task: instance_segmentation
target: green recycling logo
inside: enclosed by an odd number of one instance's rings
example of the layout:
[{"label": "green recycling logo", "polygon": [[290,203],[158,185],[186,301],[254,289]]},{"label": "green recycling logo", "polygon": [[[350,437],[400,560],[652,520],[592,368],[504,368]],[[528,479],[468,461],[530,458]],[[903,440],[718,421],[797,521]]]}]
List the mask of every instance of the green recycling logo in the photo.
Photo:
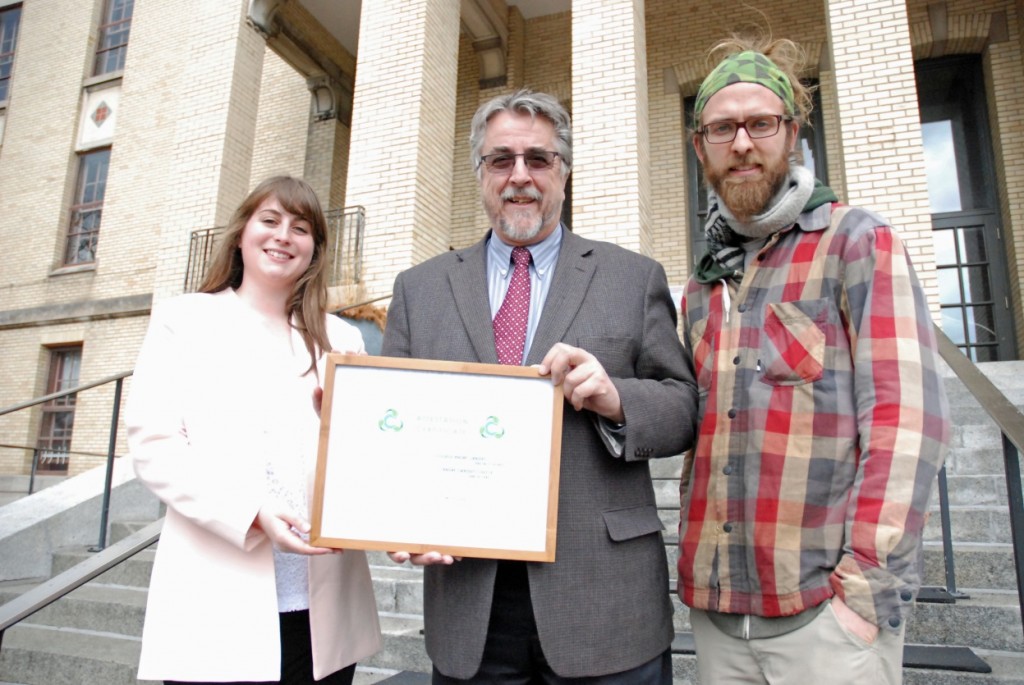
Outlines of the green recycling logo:
[{"label": "green recycling logo", "polygon": [[495,438],[499,439],[503,437],[505,433],[505,429],[501,426],[498,418],[494,416],[489,416],[486,421],[480,429],[480,435],[485,438]]},{"label": "green recycling logo", "polygon": [[398,418],[398,412],[394,409],[388,409],[383,418],[378,422],[379,430],[387,432],[398,432],[402,430],[405,422]]}]

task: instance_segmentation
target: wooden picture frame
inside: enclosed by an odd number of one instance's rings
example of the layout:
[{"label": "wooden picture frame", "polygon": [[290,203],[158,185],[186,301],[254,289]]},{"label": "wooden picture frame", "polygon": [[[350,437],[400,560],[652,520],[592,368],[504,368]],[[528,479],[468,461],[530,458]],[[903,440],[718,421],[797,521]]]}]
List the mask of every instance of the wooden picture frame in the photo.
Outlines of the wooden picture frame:
[{"label": "wooden picture frame", "polygon": [[310,544],[326,547],[418,553],[437,551],[455,556],[552,562],[555,557],[563,400],[562,389],[531,367],[338,354],[330,353],[327,360],[310,534]]}]

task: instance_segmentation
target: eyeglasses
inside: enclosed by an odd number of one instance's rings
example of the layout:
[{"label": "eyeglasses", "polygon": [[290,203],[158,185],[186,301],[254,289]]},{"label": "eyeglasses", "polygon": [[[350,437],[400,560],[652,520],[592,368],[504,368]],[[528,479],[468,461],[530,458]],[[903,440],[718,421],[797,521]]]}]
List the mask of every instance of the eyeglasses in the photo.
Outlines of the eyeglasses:
[{"label": "eyeglasses", "polygon": [[481,156],[480,164],[484,165],[488,171],[495,173],[506,173],[511,171],[516,163],[516,158],[522,157],[525,165],[529,171],[543,171],[551,168],[556,160],[560,156],[558,152],[542,150],[532,150],[524,153],[515,153],[501,152]]},{"label": "eyeglasses", "polygon": [[789,122],[793,118],[785,115],[761,115],[739,122],[726,120],[710,122],[697,132],[702,134],[710,144],[722,144],[732,142],[740,129],[744,129],[751,140],[771,137],[777,134],[783,121]]}]

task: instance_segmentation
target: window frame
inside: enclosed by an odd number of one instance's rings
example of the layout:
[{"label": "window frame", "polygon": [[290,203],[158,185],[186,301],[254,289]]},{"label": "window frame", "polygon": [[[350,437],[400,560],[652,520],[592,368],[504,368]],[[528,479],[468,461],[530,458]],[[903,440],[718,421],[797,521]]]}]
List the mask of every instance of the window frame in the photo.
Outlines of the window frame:
[{"label": "window frame", "polygon": [[[93,66],[93,76],[102,76],[120,73],[124,68],[129,40],[134,8],[134,0],[106,0],[104,8],[103,21],[98,27],[97,46]],[[116,44],[106,44],[109,39],[123,36],[123,40]],[[120,18],[114,18],[120,13]]]},{"label": "window frame", "polygon": [[[13,66],[16,52],[22,6],[21,4],[15,4],[10,6],[0,7],[0,108],[5,107],[10,97],[10,87],[13,74]],[[13,29],[9,37],[4,29],[6,17],[14,14]],[[4,50],[4,42],[9,42],[9,49]],[[6,64],[7,70],[7,75],[3,76],[3,68]]]},{"label": "window frame", "polygon": [[[77,393],[47,401],[41,405],[41,414],[36,444],[38,456],[36,470],[67,472],[73,434],[74,418],[77,402]],[[83,346],[78,344],[47,348],[49,353],[46,390],[45,394],[51,394],[79,385]],[[64,417],[68,417],[66,424],[58,424]]]},{"label": "window frame", "polygon": [[[98,239],[101,226],[106,184],[109,171],[111,147],[101,147],[78,153],[77,158],[78,167],[76,178],[74,201],[69,210],[69,218],[61,263],[61,267],[71,267],[95,263]],[[89,162],[94,159],[98,160],[97,178],[91,180],[87,177],[90,171]],[[89,259],[83,259],[79,256],[83,250],[83,240],[86,241],[85,249],[91,254]],[[83,226],[95,215],[95,226]]]}]

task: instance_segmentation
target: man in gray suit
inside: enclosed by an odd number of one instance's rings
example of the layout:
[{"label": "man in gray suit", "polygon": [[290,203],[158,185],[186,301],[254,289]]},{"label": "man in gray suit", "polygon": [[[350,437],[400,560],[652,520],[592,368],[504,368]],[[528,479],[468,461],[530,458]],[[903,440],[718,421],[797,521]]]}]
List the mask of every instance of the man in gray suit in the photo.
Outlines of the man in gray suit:
[{"label": "man in gray suit", "polygon": [[[536,365],[563,389],[568,405],[563,420],[556,559],[553,563],[460,559],[434,552],[418,555],[392,552],[392,560],[426,565],[424,612],[427,651],[434,663],[433,683],[508,683],[671,684],[672,611],[664,546],[647,459],[677,455],[693,444],[697,397],[690,361],[677,336],[675,313],[663,268],[657,262],[616,246],[579,237],[560,226],[565,184],[572,165],[571,127],[567,111],[550,95],[522,91],[487,102],[474,116],[471,135],[472,159],[492,229],[475,246],[442,254],[397,276],[382,348],[383,355],[443,360]],[[509,333],[504,327],[505,308],[521,304],[522,331]]]}]

